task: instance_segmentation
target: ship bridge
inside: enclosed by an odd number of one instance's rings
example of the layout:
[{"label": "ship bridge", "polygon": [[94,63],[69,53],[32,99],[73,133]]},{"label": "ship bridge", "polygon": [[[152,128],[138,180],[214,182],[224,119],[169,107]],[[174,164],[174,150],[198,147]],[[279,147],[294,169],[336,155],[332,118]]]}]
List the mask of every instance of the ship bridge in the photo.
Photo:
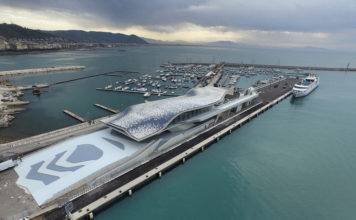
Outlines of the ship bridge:
[{"label": "ship bridge", "polygon": [[114,129],[124,134],[137,141],[141,141],[158,134],[166,130],[173,120],[188,117],[187,114],[203,111],[207,111],[211,107],[221,103],[224,101],[227,90],[220,88],[209,86],[205,86],[207,87],[195,88],[189,91],[184,95],[177,97],[169,98],[130,106],[120,113],[102,121]]}]

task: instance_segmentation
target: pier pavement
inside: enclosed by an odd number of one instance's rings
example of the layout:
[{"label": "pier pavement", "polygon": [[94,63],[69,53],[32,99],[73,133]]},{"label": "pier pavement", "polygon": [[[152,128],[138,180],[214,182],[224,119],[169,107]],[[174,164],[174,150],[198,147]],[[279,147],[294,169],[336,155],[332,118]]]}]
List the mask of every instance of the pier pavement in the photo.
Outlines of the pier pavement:
[{"label": "pier pavement", "polygon": [[23,139],[8,143],[0,144],[0,162],[12,158],[16,158],[36,150],[47,147],[49,145],[71,135],[77,135],[100,129],[106,127],[99,121],[101,120],[106,118],[106,117],[95,119],[95,120],[78,124],[53,131],[41,134]]}]

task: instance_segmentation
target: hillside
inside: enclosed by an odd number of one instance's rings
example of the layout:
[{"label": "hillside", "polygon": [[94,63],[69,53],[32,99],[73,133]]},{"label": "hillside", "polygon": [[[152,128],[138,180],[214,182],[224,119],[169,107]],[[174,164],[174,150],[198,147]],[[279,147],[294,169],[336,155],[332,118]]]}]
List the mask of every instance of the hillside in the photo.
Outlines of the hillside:
[{"label": "hillside", "polygon": [[93,43],[128,43],[143,44],[147,44],[147,42],[139,37],[135,35],[127,35],[118,33],[102,32],[96,32],[92,31],[88,32],[79,30],[70,30],[68,31],[52,31],[46,32],[53,35],[76,42]]},{"label": "hillside", "polygon": [[8,24],[4,23],[0,25],[0,37],[8,40],[13,39],[33,40],[60,39],[68,42],[85,43],[95,43],[110,44],[114,43],[143,44],[147,44],[147,42],[141,38],[135,35],[127,35],[118,33],[102,32],[94,32],[92,31],[88,32],[79,30],[57,31],[49,31],[35,30],[22,27],[18,25],[12,24]]},{"label": "hillside", "polygon": [[32,39],[46,39],[56,37],[51,34],[43,32],[44,31],[30,29],[19,26],[20,25],[2,23],[1,25],[0,23],[0,36],[1,36],[6,39]]}]

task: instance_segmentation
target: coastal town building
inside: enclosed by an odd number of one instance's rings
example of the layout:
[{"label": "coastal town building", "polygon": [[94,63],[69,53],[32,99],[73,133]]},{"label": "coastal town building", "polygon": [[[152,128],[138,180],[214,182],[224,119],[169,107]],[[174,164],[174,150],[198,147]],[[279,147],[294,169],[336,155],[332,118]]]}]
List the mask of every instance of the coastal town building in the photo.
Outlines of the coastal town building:
[{"label": "coastal town building", "polygon": [[4,38],[0,36],[0,51],[7,50],[9,47],[8,43],[5,38]]}]

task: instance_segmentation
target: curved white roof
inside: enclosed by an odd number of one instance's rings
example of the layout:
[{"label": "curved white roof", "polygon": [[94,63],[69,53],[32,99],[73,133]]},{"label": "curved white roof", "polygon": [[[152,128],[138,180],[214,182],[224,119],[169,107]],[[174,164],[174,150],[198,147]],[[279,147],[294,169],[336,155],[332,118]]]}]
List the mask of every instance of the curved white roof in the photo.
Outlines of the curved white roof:
[{"label": "curved white roof", "polygon": [[224,100],[226,89],[208,86],[207,87],[197,88],[191,90],[183,96],[175,97],[134,105],[127,108],[122,112],[104,121],[103,122],[110,126],[123,132],[130,137],[138,141],[140,141],[159,133],[163,131],[175,117],[183,113],[213,105]]}]

